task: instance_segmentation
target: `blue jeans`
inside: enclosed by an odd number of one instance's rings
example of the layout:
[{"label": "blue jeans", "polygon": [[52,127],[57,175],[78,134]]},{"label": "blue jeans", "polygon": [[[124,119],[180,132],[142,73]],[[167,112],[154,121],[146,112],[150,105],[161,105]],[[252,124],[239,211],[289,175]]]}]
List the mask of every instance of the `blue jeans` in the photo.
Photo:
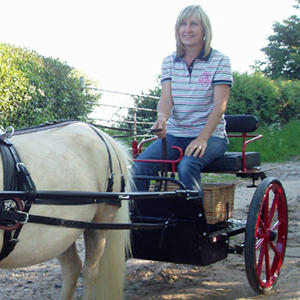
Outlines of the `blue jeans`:
[{"label": "blue jeans", "polygon": [[[207,147],[203,157],[183,156],[177,167],[179,179],[189,190],[199,190],[199,196],[203,199],[203,195],[201,183],[201,170],[215,159],[222,157],[227,149],[227,138],[211,137],[210,138],[207,143]],[[178,159],[180,155],[178,150],[174,149],[171,149],[171,146],[179,146],[184,152],[189,143],[195,138],[176,137],[168,134],[166,135],[168,159],[170,160],[174,160]],[[156,163],[136,162],[133,166],[133,175],[149,175],[156,176],[161,168],[161,163]],[[162,155],[162,139],[157,139],[137,158],[142,159],[161,159]],[[148,191],[149,187],[149,180],[135,180],[136,186],[139,191]]]}]

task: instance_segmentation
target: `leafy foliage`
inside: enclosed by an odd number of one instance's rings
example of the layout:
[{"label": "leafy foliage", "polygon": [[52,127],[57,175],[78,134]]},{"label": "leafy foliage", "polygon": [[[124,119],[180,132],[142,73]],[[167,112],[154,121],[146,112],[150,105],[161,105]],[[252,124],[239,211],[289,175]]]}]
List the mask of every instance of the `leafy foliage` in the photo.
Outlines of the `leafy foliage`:
[{"label": "leafy foliage", "polygon": [[[79,84],[79,78],[80,74],[73,68],[61,62],[57,59],[43,57],[34,51],[6,44],[0,44],[0,124],[4,127],[11,125],[18,128],[41,124],[48,120],[61,119],[73,119],[86,120],[88,115],[100,98],[100,94],[91,94],[80,89]],[[85,79],[89,83],[90,79]]]},{"label": "leafy foliage", "polygon": [[253,114],[258,117],[262,125],[268,125],[278,123],[283,124],[300,118],[300,82],[280,79],[274,80],[263,76],[260,71],[250,75],[246,73],[241,74],[234,72],[234,86],[231,91],[226,114]]},{"label": "leafy foliage", "polygon": [[[300,17],[293,15],[287,19],[283,20],[283,23],[275,22],[273,26],[274,34],[268,37],[269,42],[268,46],[261,49],[266,55],[268,60],[267,65],[263,71],[266,75],[274,79],[281,77],[288,79],[300,79]],[[300,9],[300,0],[296,0],[298,4],[293,7]],[[256,62],[262,66],[264,64],[261,62]]]},{"label": "leafy foliage", "polygon": [[296,81],[277,79],[276,84],[278,88],[278,95],[279,93],[278,102],[279,109],[278,113],[282,124],[283,123],[287,123],[293,120],[300,120],[300,82]]},{"label": "leafy foliage", "polygon": [[245,73],[241,74],[234,72],[234,86],[231,91],[226,114],[254,114],[265,123],[270,124],[279,121],[278,108],[278,102],[277,104],[278,94],[275,82],[265,77],[260,73],[255,73],[252,75]]}]

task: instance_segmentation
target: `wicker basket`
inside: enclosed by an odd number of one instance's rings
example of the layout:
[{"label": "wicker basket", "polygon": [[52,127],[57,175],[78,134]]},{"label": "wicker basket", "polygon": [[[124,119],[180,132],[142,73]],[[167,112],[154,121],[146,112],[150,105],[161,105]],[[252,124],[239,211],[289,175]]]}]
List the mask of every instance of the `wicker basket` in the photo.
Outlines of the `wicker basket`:
[{"label": "wicker basket", "polygon": [[[226,184],[206,183],[202,183],[204,199],[203,198],[203,203],[207,221],[208,224],[215,224],[226,220],[232,218],[232,215],[234,207],[234,202],[235,184]],[[172,191],[180,189],[178,185],[174,182],[168,181],[167,186],[167,191]],[[160,183],[155,183],[150,185],[149,191],[157,191]],[[163,182],[162,190],[164,190],[164,184]]]},{"label": "wicker basket", "polygon": [[210,224],[215,224],[219,222],[222,222],[228,219],[232,218],[232,215],[234,207],[234,200],[235,184],[217,184],[203,184],[204,202],[204,210],[206,215],[207,223]]}]

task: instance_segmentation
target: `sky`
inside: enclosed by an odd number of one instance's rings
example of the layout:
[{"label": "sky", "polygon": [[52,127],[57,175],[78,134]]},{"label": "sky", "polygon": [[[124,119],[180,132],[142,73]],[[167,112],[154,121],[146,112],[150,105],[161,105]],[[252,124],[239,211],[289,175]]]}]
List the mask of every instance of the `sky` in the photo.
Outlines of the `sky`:
[{"label": "sky", "polygon": [[[146,93],[157,85],[156,77],[160,72],[161,63],[163,58],[175,50],[174,25],[179,12],[185,7],[191,4],[200,4],[208,14],[212,23],[213,37],[212,46],[230,57],[233,71],[250,72],[255,60],[265,60],[264,54],[259,50],[268,44],[267,37],[273,34],[272,27],[275,21],[280,22],[299,11],[294,8],[296,0],[200,0],[195,1],[185,0],[153,0],[149,1],[139,0],[50,0],[0,0],[0,42],[33,49],[43,56],[56,58],[81,71],[98,82],[98,87],[102,89],[132,94]],[[127,105],[130,97],[105,92],[101,100],[122,105]]]}]

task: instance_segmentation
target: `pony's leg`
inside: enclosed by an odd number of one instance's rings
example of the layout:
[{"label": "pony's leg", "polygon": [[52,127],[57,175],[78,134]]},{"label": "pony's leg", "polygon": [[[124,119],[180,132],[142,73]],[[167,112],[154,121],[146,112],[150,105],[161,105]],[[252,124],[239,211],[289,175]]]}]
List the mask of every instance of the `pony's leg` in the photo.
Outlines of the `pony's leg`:
[{"label": "pony's leg", "polygon": [[[84,232],[85,246],[86,252],[85,263],[82,271],[83,281],[83,300],[90,300],[91,298],[93,287],[96,282],[99,271],[99,262],[103,254],[105,247],[107,234],[110,232],[107,230],[87,230]],[[113,222],[118,209],[118,207],[110,205],[104,204],[100,204],[101,209],[99,209],[93,221],[94,222],[98,222],[109,223]]]},{"label": "pony's leg", "polygon": [[62,285],[62,289],[59,300],[68,300],[73,299],[76,287],[80,272],[82,268],[82,264],[81,260],[78,255],[75,242],[67,249],[67,250],[58,257],[58,260],[61,266],[62,278],[63,283]]}]

